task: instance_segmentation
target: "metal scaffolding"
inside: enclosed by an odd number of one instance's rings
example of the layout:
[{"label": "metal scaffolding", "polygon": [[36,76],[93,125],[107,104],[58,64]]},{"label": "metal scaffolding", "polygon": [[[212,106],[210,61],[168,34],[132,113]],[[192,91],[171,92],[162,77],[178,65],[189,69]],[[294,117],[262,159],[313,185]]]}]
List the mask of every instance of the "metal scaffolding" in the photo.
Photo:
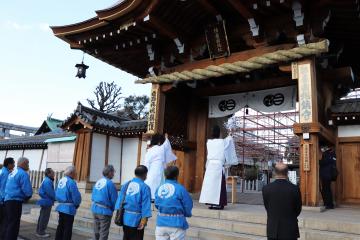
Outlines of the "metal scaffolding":
[{"label": "metal scaffolding", "polygon": [[246,166],[258,166],[261,170],[266,170],[269,164],[274,162],[281,161],[291,164],[298,165],[299,161],[299,139],[293,132],[293,124],[299,122],[299,116],[298,111],[293,111],[270,113],[265,113],[249,108],[244,108],[233,116],[227,123],[227,128],[231,131],[236,144],[237,155],[243,168]]}]

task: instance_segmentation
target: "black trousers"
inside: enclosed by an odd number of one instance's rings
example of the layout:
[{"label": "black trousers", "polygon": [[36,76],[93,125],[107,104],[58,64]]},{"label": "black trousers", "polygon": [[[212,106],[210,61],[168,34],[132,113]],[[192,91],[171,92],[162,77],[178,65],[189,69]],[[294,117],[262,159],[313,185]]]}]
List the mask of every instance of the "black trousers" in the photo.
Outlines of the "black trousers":
[{"label": "black trousers", "polygon": [[72,215],[67,214],[59,212],[59,217],[55,240],[71,240],[72,236],[72,231],[74,219],[74,216]]},{"label": "black trousers", "polygon": [[124,225],[123,227],[124,237],[123,235],[123,240],[143,240],[144,236],[144,228],[143,230],[139,230],[135,227],[129,227]]},{"label": "black trousers", "polygon": [[331,187],[331,180],[321,180],[322,190],[321,192],[325,207],[332,208],[334,207],[333,201],[333,197]]},{"label": "black trousers", "polygon": [[6,219],[5,204],[0,204],[0,239],[4,239],[5,237],[6,224],[4,223],[6,223]]},{"label": "black trousers", "polygon": [[281,239],[273,238],[268,238],[268,240],[297,240],[297,238]]},{"label": "black trousers", "polygon": [[17,240],[18,235],[19,233],[20,223],[22,211],[22,201],[11,200],[5,202],[6,225],[5,236],[4,240]]}]

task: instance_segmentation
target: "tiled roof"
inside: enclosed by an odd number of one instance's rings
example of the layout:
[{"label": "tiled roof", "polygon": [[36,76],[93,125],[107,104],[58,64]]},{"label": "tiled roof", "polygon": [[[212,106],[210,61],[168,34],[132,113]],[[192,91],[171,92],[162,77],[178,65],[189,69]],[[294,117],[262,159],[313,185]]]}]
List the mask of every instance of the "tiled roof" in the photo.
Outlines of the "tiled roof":
[{"label": "tiled roof", "polygon": [[84,106],[79,102],[76,109],[72,115],[64,121],[61,127],[66,128],[75,118],[79,118],[86,123],[92,126],[96,129],[103,130],[108,130],[117,133],[130,133],[137,134],[142,132],[146,132],[147,126],[147,120],[129,120],[125,117],[120,117],[113,114],[109,114],[98,111]]},{"label": "tiled roof", "polygon": [[49,139],[56,138],[60,138],[64,137],[75,136],[73,133],[63,132],[61,133],[51,133],[39,135],[23,137],[18,137],[7,139],[0,140],[0,150],[7,149],[42,149],[47,148],[47,144],[45,141]]},{"label": "tiled roof", "polygon": [[345,113],[360,113],[360,99],[348,99],[346,100],[340,100],[335,103],[331,108],[331,112],[334,114]]}]

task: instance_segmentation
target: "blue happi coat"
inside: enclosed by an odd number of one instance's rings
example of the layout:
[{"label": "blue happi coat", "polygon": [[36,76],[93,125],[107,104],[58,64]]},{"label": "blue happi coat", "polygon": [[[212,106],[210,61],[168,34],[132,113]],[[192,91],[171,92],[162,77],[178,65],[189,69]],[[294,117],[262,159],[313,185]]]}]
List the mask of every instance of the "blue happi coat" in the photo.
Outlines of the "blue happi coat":
[{"label": "blue happi coat", "polygon": [[[151,191],[149,187],[142,180],[138,178],[134,178],[134,179],[127,183],[122,186],[119,196],[116,203],[115,209],[120,209],[121,202],[124,196],[125,196],[124,210],[125,208],[124,216],[124,225],[131,227],[138,227],[139,224],[142,218],[151,218]],[[128,188],[125,195],[125,190],[126,186]]]},{"label": "blue happi coat", "polygon": [[76,213],[76,209],[80,206],[81,200],[81,195],[78,189],[76,182],[71,178],[68,176],[66,176],[59,180],[56,191],[56,199],[59,203],[60,204],[56,207],[56,211],[70,215],[75,215]]},{"label": "blue happi coat", "polygon": [[46,176],[43,181],[39,189],[39,195],[41,198],[41,199],[37,201],[37,204],[41,206],[48,207],[52,206],[54,205],[55,197],[55,193],[53,180]]},{"label": "blue happi coat", "polygon": [[20,167],[17,167],[9,174],[5,188],[5,197],[4,202],[11,200],[24,201],[30,199],[33,193],[29,175],[28,174],[27,172]]},{"label": "blue happi coat", "polygon": [[0,204],[2,204],[4,203],[5,193],[5,188],[8,177],[8,176],[10,172],[7,167],[3,167],[0,171]]},{"label": "blue happi coat", "polygon": [[117,200],[117,192],[116,188],[114,184],[109,178],[104,177],[99,180],[96,183],[93,188],[92,195],[92,212],[95,214],[112,216],[113,212],[115,208],[115,204]]},{"label": "blue happi coat", "polygon": [[155,206],[158,210],[157,222],[157,226],[164,227],[171,227],[185,229],[189,228],[186,217],[191,217],[192,215],[193,202],[189,194],[183,186],[179,184],[174,180],[165,180],[165,183],[160,186],[157,190],[155,194]]}]

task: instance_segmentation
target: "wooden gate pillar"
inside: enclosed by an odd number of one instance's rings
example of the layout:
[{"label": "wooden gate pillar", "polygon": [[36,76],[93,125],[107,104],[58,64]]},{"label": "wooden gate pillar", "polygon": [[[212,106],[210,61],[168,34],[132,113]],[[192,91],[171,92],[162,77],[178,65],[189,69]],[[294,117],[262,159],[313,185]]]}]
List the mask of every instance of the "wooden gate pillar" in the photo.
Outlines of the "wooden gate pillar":
[{"label": "wooden gate pillar", "polygon": [[309,206],[319,206],[319,162],[320,157],[319,146],[319,133],[311,131],[313,125],[318,126],[318,105],[317,101],[318,95],[317,95],[316,70],[314,59],[308,59],[303,61],[293,64],[293,78],[298,78],[298,89],[300,113],[300,124],[296,127],[301,130],[295,131],[299,136],[301,145],[300,148],[300,185],[303,204]]}]

